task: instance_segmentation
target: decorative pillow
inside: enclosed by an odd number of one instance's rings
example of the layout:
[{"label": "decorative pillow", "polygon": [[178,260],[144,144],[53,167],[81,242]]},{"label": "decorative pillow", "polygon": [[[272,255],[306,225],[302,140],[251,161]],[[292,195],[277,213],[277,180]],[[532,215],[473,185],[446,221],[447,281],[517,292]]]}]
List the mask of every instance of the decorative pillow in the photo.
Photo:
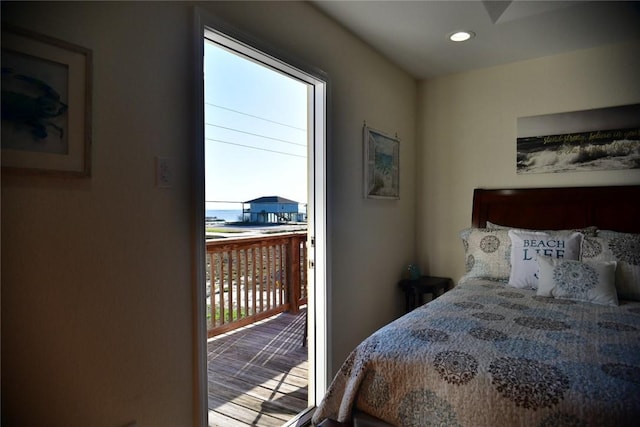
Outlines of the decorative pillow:
[{"label": "decorative pillow", "polygon": [[509,278],[509,285],[518,288],[537,288],[538,275],[537,255],[550,256],[554,258],[561,258],[573,260],[580,260],[581,248],[584,234],[576,232],[544,232],[515,230],[511,229],[508,233],[512,245],[510,258],[512,267]]},{"label": "decorative pillow", "polygon": [[463,242],[465,253],[466,273],[463,278],[480,278],[506,281],[509,277],[510,269],[510,252],[511,244],[507,230],[491,230],[479,228],[468,228],[460,231],[460,236]]},{"label": "decorative pillow", "polygon": [[615,284],[616,261],[600,262],[585,262],[562,259],[557,259],[538,255],[537,260],[539,268],[539,275],[537,296],[551,297],[581,301],[603,305],[618,306],[618,299]]},{"label": "decorative pillow", "polygon": [[486,226],[487,229],[514,229],[526,231],[534,231],[557,232],[569,232],[571,231],[575,232],[579,232],[587,236],[597,236],[598,230],[596,226],[591,226],[577,229],[565,230],[540,230],[528,229],[516,227],[506,226],[497,224],[487,221]]},{"label": "decorative pillow", "polygon": [[618,298],[623,299],[640,301],[640,234],[624,233],[605,230],[599,231],[598,237],[586,237],[583,243],[582,258],[585,261],[617,261],[617,265],[615,282]]}]

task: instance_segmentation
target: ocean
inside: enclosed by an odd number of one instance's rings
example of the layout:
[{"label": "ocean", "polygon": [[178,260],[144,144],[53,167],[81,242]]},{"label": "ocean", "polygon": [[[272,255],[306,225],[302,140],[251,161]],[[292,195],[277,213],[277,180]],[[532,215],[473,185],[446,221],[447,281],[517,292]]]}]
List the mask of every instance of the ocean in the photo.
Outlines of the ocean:
[{"label": "ocean", "polygon": [[242,210],[238,209],[233,209],[229,210],[205,210],[205,217],[210,218],[216,217],[218,219],[222,219],[229,222],[235,222],[239,221],[242,214]]}]

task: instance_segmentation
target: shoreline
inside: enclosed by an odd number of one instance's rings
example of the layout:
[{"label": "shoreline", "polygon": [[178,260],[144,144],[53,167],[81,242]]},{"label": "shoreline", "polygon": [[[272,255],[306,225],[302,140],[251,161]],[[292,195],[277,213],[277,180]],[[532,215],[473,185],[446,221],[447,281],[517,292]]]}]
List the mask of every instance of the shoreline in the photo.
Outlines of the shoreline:
[{"label": "shoreline", "polygon": [[[307,231],[307,223],[268,224],[242,223],[223,223],[209,224],[205,225],[205,233],[206,239],[234,238],[256,236],[268,234],[292,232],[297,231]],[[214,231],[206,231],[207,228],[216,230]]]}]

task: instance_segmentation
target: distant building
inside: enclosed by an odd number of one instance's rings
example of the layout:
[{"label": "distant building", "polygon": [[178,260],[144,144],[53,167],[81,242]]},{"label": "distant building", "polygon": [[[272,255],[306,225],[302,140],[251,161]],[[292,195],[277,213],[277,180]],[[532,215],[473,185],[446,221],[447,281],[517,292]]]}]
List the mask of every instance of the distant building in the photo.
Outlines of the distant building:
[{"label": "distant building", "polygon": [[249,213],[249,222],[256,223],[278,223],[300,221],[306,221],[305,214],[299,213],[299,203],[279,196],[265,196],[245,202],[243,204],[249,204],[249,208],[244,210],[245,217]]}]

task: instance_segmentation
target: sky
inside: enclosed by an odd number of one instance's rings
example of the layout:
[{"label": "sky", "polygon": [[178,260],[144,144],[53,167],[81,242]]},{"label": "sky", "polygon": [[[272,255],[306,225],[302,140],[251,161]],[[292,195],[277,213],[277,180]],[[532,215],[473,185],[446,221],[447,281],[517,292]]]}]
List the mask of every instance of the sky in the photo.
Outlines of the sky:
[{"label": "sky", "polygon": [[[302,203],[307,202],[307,85],[299,81],[230,52],[209,41],[205,41],[204,73],[205,83],[205,201],[232,201],[242,202],[264,196],[279,196]],[[242,209],[240,204],[216,204],[206,203],[206,209]]]}]

